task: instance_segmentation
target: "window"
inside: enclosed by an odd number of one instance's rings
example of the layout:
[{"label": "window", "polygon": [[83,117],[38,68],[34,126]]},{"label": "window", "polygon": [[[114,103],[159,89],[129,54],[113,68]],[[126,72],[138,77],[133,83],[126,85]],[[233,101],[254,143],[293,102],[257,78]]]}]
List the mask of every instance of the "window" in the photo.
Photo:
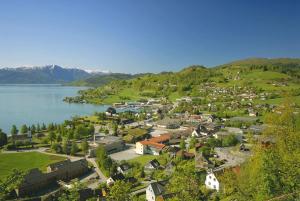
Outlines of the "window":
[{"label": "window", "polygon": [[211,182],[208,182],[208,185],[211,185]]},{"label": "window", "polygon": [[211,176],[209,176],[209,179],[211,179]]},{"label": "window", "polygon": [[216,189],[216,185],[213,185],[213,188]]},{"label": "window", "polygon": [[216,181],[215,177],[213,180]]}]

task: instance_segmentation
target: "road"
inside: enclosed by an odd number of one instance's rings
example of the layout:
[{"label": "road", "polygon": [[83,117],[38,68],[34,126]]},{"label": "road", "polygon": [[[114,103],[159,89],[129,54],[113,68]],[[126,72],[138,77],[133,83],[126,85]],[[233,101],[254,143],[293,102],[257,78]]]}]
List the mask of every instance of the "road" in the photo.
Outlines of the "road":
[{"label": "road", "polygon": [[96,158],[85,158],[91,163],[92,163],[95,168],[96,171],[100,178],[100,182],[106,182],[107,178],[101,171],[99,168],[99,167],[95,159]]}]

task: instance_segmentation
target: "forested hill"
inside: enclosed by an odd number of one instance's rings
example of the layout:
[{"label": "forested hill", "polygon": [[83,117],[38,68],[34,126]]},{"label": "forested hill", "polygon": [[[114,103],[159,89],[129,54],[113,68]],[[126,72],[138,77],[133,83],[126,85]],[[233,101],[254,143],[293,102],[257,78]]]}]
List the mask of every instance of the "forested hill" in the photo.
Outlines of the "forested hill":
[{"label": "forested hill", "polygon": [[135,78],[127,80],[115,80],[104,86],[80,92],[79,96],[72,98],[68,98],[67,101],[74,102],[80,102],[82,101],[96,104],[138,100],[150,98],[156,98],[165,97],[172,101],[184,96],[197,97],[205,97],[215,91],[227,90],[230,94],[233,89],[238,90],[250,91],[270,93],[274,97],[280,98],[281,94],[288,93],[298,97],[300,94],[300,59],[262,59],[252,58],[238,61],[211,68],[207,68],[203,66],[190,66],[178,72],[164,72],[157,74],[148,74]]},{"label": "forested hill", "polygon": [[114,73],[110,73],[106,74],[100,74],[89,77],[84,79],[78,80],[72,82],[67,84],[67,85],[76,86],[85,86],[98,87],[109,83],[114,80],[126,80],[142,76],[144,74],[137,74],[131,75],[133,74]]}]

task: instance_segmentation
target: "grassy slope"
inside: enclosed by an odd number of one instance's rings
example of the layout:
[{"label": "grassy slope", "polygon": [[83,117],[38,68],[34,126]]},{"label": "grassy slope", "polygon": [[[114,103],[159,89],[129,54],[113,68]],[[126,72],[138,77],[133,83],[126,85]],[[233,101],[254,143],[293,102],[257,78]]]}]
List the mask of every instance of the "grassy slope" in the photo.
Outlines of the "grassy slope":
[{"label": "grassy slope", "polygon": [[62,157],[51,155],[44,154],[36,152],[28,152],[26,153],[0,153],[0,179],[4,178],[6,176],[10,173],[12,169],[19,169],[25,171],[29,170],[33,168],[38,168],[43,171],[45,171],[47,166],[52,163],[60,161],[65,159],[66,158]]},{"label": "grassy slope", "polygon": [[[282,92],[300,88],[299,77],[293,75],[300,75],[300,59],[247,59],[245,60],[239,61],[227,64],[217,67],[209,69],[198,66],[193,66],[176,73],[162,73],[154,75],[150,74],[126,81],[124,85],[120,82],[111,83],[105,86],[109,86],[110,88],[114,88],[114,92],[100,99],[96,96],[94,97],[90,95],[88,99],[90,103],[95,103],[110,104],[116,102],[129,101],[133,101],[150,97],[145,93],[160,93],[157,97],[162,96],[162,92],[165,91],[167,86],[167,90],[171,90],[171,86],[175,86],[175,90],[167,92],[169,99],[173,101],[185,94],[180,93],[180,88],[188,84],[192,85],[192,91],[195,91],[196,93],[191,92],[189,96],[197,95],[197,90],[201,88],[199,84],[207,82],[213,82],[220,87],[247,86],[257,87],[266,91],[275,91]],[[283,81],[288,86],[275,86],[274,83],[282,83]],[[240,72],[240,79],[235,81],[234,77]],[[263,70],[263,67],[268,67],[267,71]],[[222,82],[226,78],[228,82]]]},{"label": "grassy slope", "polygon": [[140,156],[136,158],[129,160],[129,162],[135,162],[139,163],[143,166],[145,165],[150,161],[154,159],[157,159],[158,157],[159,156],[149,155],[143,155],[141,156]]}]

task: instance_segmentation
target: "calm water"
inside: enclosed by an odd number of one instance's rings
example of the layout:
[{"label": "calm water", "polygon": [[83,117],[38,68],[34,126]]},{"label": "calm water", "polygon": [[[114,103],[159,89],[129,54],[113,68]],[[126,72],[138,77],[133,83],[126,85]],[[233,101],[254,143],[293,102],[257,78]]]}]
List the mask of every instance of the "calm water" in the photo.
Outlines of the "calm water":
[{"label": "calm water", "polygon": [[12,125],[15,124],[19,128],[23,124],[30,125],[40,123],[48,123],[52,122],[59,123],[64,121],[64,120],[76,115],[85,115],[92,114],[96,111],[104,111],[108,106],[100,106],[85,104],[71,104],[63,102],[63,98],[66,96],[72,96],[76,95],[77,91],[85,88],[77,87],[68,87],[56,85],[0,85],[0,128],[6,132],[9,132]]}]

